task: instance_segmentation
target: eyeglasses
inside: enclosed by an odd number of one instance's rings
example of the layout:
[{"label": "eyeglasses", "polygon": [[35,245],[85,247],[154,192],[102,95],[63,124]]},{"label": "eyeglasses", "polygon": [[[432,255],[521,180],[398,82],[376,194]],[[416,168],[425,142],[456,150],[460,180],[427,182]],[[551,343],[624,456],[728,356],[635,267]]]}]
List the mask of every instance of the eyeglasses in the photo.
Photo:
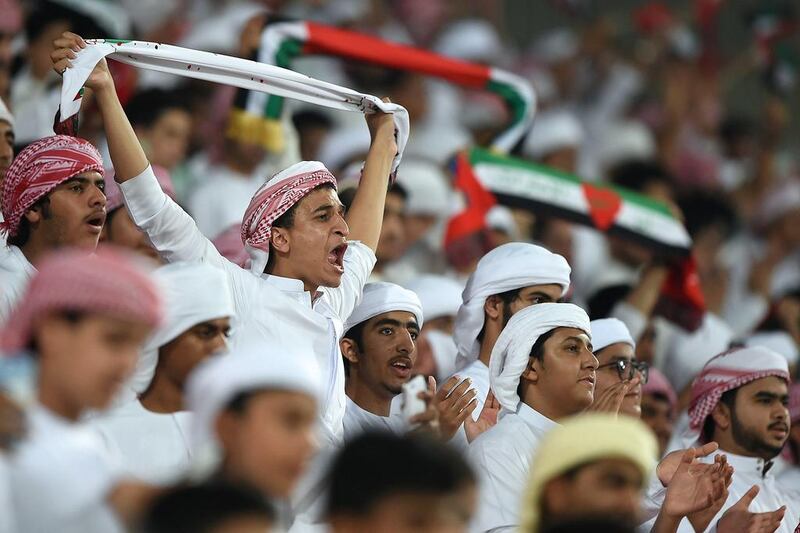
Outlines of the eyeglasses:
[{"label": "eyeglasses", "polygon": [[615,368],[619,376],[622,381],[628,381],[633,379],[636,372],[640,373],[642,386],[647,383],[649,376],[649,366],[647,363],[643,362],[621,359],[597,367],[597,370],[608,368]]}]

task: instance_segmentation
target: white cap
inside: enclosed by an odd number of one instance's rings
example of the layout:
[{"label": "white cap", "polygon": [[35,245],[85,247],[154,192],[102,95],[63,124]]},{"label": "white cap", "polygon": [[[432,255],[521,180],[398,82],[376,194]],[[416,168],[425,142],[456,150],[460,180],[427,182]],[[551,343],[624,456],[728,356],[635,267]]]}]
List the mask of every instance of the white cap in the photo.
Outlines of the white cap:
[{"label": "white cap", "polygon": [[635,343],[627,327],[621,320],[614,318],[605,318],[601,319],[592,320],[590,324],[591,328],[593,351],[596,353],[605,348],[613,344],[622,343],[626,343],[635,349]]},{"label": "white cap", "polygon": [[514,241],[520,240],[520,232],[512,212],[507,206],[495,205],[486,213],[486,222],[489,228],[493,230],[503,231]]},{"label": "white cap", "polygon": [[579,42],[577,36],[573,31],[566,28],[560,28],[550,31],[538,39],[532,46],[532,54],[539,60],[547,64],[551,64],[561,62],[572,58],[577,55],[579,48]]},{"label": "white cap", "polygon": [[410,215],[431,215],[440,216],[449,214],[451,207],[451,200],[453,195],[448,178],[436,164],[424,160],[407,158],[403,161],[403,165],[398,170],[398,181],[407,192],[406,213]]},{"label": "white cap", "polygon": [[433,48],[438,54],[467,61],[489,64],[495,64],[504,57],[504,47],[499,35],[494,27],[483,19],[467,19],[454,22],[447,26],[437,40]]},{"label": "white cap", "polygon": [[584,130],[580,122],[574,114],[565,110],[555,110],[541,113],[535,120],[533,126],[524,143],[523,148],[524,155],[533,159],[539,159],[555,151],[566,148],[579,149],[584,139]]},{"label": "white cap", "polygon": [[745,341],[745,345],[749,347],[760,346],[765,347],[783,356],[789,365],[793,365],[797,364],[800,354],[796,343],[791,335],[784,331],[776,330],[778,331],[762,331],[754,333]]},{"label": "white cap", "polygon": [[449,277],[438,275],[424,274],[406,283],[406,287],[416,293],[421,302],[425,318],[429,320],[445,316],[455,317],[461,304],[461,295],[464,287]]},{"label": "white cap", "polygon": [[190,374],[186,388],[185,399],[189,410],[194,413],[192,429],[192,446],[198,450],[218,444],[215,432],[215,425],[217,417],[237,395],[250,391],[277,390],[300,392],[320,401],[322,391],[322,382],[318,366],[312,353],[300,353],[291,346],[281,346],[270,341],[239,348],[228,355],[213,357],[205,361]]},{"label": "white cap", "polygon": [[651,131],[643,124],[637,121],[630,120],[607,125],[602,129],[601,134],[597,140],[597,153],[600,164],[603,169],[608,169],[618,163],[631,159],[650,159],[656,155],[656,145]]},{"label": "white cap", "polygon": [[423,309],[419,298],[414,292],[393,283],[383,282],[372,282],[364,286],[361,300],[345,323],[344,328],[345,333],[353,327],[374,317],[388,312],[401,311],[412,313],[416,318],[418,326],[422,329],[423,321]]}]

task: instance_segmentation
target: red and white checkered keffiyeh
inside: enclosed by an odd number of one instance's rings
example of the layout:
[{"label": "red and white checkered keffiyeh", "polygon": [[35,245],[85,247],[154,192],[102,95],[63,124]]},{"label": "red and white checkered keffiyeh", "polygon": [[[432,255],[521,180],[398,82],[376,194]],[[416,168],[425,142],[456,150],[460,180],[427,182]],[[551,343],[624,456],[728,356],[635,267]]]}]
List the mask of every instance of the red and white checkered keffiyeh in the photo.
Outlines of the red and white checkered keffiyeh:
[{"label": "red and white checkered keffiyeh", "polygon": [[0,228],[11,236],[17,235],[22,217],[37,201],[52,191],[56,186],[73,177],[84,172],[93,171],[103,174],[103,165],[101,155],[93,145],[84,139],[65,135],[55,135],[38,140],[29,145],[17,155],[7,171],[0,198],[0,205],[5,220]]},{"label": "red and white checkered keffiyeh", "polygon": [[98,249],[95,254],[87,255],[84,251],[72,250],[57,252],[46,257],[37,265],[38,271],[31,281],[21,302],[12,312],[0,335],[0,351],[11,353],[24,349],[29,344],[36,319],[51,312],[62,310],[69,310],[118,317],[127,320],[140,321],[152,327],[158,326],[162,318],[162,303],[159,291],[148,273],[138,265],[137,260],[126,252],[106,246]]},{"label": "red and white checkered keffiyeh", "polygon": [[304,161],[291,166],[277,174],[255,193],[245,213],[241,228],[241,238],[251,258],[251,271],[258,275],[262,274],[268,260],[270,238],[272,225],[275,221],[315,188],[328,182],[336,188],[336,179],[322,163],[314,161]]},{"label": "red and white checkered keffiyeh", "polygon": [[775,376],[791,381],[786,359],[780,354],[761,346],[753,347],[737,348],[717,355],[708,362],[692,384],[690,408],[689,406],[690,429],[696,432],[701,431],[707,417],[713,410],[725,392],[736,389],[758,379]]}]

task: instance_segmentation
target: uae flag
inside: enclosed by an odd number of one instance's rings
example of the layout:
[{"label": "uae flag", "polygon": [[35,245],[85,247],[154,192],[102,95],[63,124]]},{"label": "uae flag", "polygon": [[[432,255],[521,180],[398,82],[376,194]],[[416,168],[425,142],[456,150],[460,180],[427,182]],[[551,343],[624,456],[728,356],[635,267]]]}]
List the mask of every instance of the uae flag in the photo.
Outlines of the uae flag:
[{"label": "uae flag", "polygon": [[[497,68],[457,60],[414,47],[392,43],[375,37],[343,29],[305,21],[268,20],[262,30],[259,48],[251,58],[259,62],[290,69],[294,59],[306,55],[328,55],[352,61],[432,76],[466,88],[486,90],[502,99],[509,111],[510,123],[491,144],[492,149],[508,153],[528,131],[533,121],[536,102],[531,85],[523,78]],[[254,91],[240,90],[234,102],[235,107],[227,132],[229,136],[252,140],[259,139],[265,148],[278,151],[284,147],[280,121],[284,102],[283,97]]]}]

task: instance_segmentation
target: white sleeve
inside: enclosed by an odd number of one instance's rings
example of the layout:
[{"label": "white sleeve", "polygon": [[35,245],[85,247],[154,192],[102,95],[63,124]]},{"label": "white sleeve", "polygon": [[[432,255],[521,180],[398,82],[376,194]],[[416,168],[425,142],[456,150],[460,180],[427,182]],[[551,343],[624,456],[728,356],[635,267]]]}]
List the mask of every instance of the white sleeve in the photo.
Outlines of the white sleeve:
[{"label": "white sleeve", "polygon": [[224,269],[232,265],[216,249],[212,243],[200,232],[194,220],[179,206],[163,192],[150,166],[139,175],[119,185],[132,219],[137,226],[146,233],[152,244],[168,262],[181,261],[202,261]]},{"label": "white sleeve", "polygon": [[508,466],[514,462],[514,458],[500,450],[494,449],[488,454],[485,446],[470,446],[468,456],[479,477],[479,506],[470,528],[470,533],[478,533],[502,531],[512,531],[518,528],[515,502],[520,499],[519,488],[515,486],[512,480],[515,476]]},{"label": "white sleeve", "polygon": [[376,262],[376,257],[373,251],[367,246],[359,241],[349,241],[343,262],[344,270],[339,287],[333,288],[324,288],[325,298],[335,313],[345,322],[360,301],[363,289]]},{"label": "white sleeve", "polygon": [[654,522],[663,504],[667,489],[663,485],[658,477],[656,466],[651,475],[649,484],[642,502],[642,510],[641,517],[644,522]]},{"label": "white sleeve", "polygon": [[614,306],[610,314],[610,317],[616,318],[622,321],[627,327],[633,339],[638,343],[647,326],[648,318],[640,311],[626,302],[622,301]]}]

